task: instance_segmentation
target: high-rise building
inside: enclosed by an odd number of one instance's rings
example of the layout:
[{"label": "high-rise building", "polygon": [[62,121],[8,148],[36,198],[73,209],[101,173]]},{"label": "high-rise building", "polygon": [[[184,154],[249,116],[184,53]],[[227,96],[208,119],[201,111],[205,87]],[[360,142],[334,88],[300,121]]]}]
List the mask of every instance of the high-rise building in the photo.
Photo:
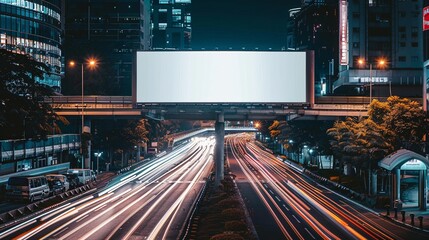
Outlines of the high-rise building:
[{"label": "high-rise building", "polygon": [[289,50],[295,50],[296,46],[295,42],[296,40],[296,35],[295,31],[296,27],[296,21],[295,15],[299,13],[301,9],[302,8],[294,8],[289,10],[289,20],[287,25],[286,42],[286,49]]},{"label": "high-rise building", "polygon": [[[191,15],[190,8],[191,0],[75,0],[66,2],[65,31],[64,47],[66,63],[75,60],[82,62],[89,57],[95,57],[100,61],[95,72],[84,68],[84,94],[105,95],[132,95],[132,71],[134,52],[138,50],[167,49],[190,49],[191,29]],[[81,94],[81,72],[77,69],[66,66],[66,76],[64,80],[64,94]]]},{"label": "high-rise building", "polygon": [[423,62],[424,84],[424,99],[426,99],[426,101],[424,101],[424,109],[427,111],[429,107],[428,105],[429,99],[429,0],[424,0],[423,3],[423,8],[422,12],[423,20],[423,24],[422,28],[423,32],[423,58],[424,64]]},{"label": "high-rise building", "polygon": [[[334,68],[334,63],[338,63],[338,39],[332,37],[338,35],[338,0],[326,0],[324,1],[303,1],[300,9],[290,9],[290,18],[288,29],[294,30],[288,30],[287,43],[289,49],[300,50],[313,50],[315,55],[315,64],[314,68],[315,74],[315,96],[331,94],[332,90],[331,86],[335,75],[338,73],[338,68]],[[292,43],[295,46],[291,47]]]},{"label": "high-rise building", "polygon": [[[150,28],[151,34],[151,49],[157,50],[158,49],[169,49],[184,50],[191,49],[191,0],[152,0],[151,15],[151,24]],[[143,4],[149,0],[142,0]]]},{"label": "high-rise building", "polygon": [[[65,32],[65,38],[64,45],[66,64],[72,60],[80,62],[84,62],[87,57],[95,57],[98,61],[98,67],[94,70],[84,69],[84,85],[85,95],[89,94],[110,95],[131,95],[132,77],[132,68],[134,52],[140,49],[140,0],[74,0],[72,1],[66,1]],[[72,68],[66,65],[66,76],[64,80],[64,94],[81,94],[81,73],[80,68]]]},{"label": "high-rise building", "polygon": [[422,93],[423,76],[422,65],[423,60],[422,23],[422,1],[413,0],[407,1],[400,0],[378,1],[354,1],[340,0],[339,37],[339,51],[340,69],[339,78],[334,84],[335,92],[346,92],[350,94],[358,94],[379,97],[385,97],[391,95],[397,95],[405,97],[421,97]]},{"label": "high-rise building", "polygon": [[47,64],[50,69],[50,75],[46,74],[43,79],[35,79],[40,83],[45,84],[53,88],[57,92],[61,91],[62,55],[61,49],[63,28],[61,23],[63,0],[47,0],[43,1],[37,0],[0,0],[0,47],[18,53],[25,54],[29,54],[36,60]]}]

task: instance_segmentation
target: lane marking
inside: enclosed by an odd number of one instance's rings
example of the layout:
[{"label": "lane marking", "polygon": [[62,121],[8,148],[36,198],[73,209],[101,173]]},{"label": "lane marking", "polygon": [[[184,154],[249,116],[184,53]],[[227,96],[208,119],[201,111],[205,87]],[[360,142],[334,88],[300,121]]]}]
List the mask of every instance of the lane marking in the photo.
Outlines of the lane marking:
[{"label": "lane marking", "polygon": [[52,236],[55,236],[53,237],[57,236],[68,229],[68,227],[66,227],[64,228]]},{"label": "lane marking", "polygon": [[314,239],[315,239],[314,235],[312,234],[311,233],[307,228],[304,228],[310,236]]},{"label": "lane marking", "polygon": [[89,214],[85,215],[81,218],[74,222],[76,222],[77,223],[84,219],[85,218],[89,216]]},{"label": "lane marking", "polygon": [[290,211],[288,207],[284,204],[283,203],[283,207],[288,211]]},{"label": "lane marking", "polygon": [[295,215],[292,215],[298,223],[301,223],[297,218]]}]

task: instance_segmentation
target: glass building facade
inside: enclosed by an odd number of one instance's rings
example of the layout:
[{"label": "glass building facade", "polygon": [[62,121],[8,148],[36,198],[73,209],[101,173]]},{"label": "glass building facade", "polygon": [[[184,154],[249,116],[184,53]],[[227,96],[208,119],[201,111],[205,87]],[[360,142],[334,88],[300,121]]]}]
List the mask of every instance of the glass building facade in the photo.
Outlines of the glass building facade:
[{"label": "glass building facade", "polygon": [[[351,1],[341,0],[339,9],[340,15],[340,41],[339,45],[340,51],[340,75],[334,86],[338,90],[347,86],[354,87],[356,94],[362,92],[367,95],[372,91],[373,96],[385,97],[391,95],[420,98],[422,94],[423,76],[422,65],[423,61],[422,1],[412,0],[358,1]],[[379,66],[380,59],[384,59],[386,64]],[[364,59],[365,63],[360,65],[358,59]],[[367,86],[373,86],[371,90]]]},{"label": "glass building facade", "polygon": [[50,75],[45,75],[43,79],[37,79],[40,83],[48,85],[58,92],[61,92],[61,76],[62,70],[61,51],[62,31],[61,18],[62,0],[0,0],[0,47],[18,53],[25,54],[29,54],[36,60],[47,64],[50,69]]},{"label": "glass building facade", "polygon": [[424,0],[423,3],[422,15],[423,19],[423,24],[422,28],[423,34],[423,63],[424,85],[424,95],[425,100],[424,103],[424,107],[425,111],[428,111],[429,105],[428,107],[429,99],[429,0]]},{"label": "glass building facade", "polygon": [[[65,15],[65,31],[64,52],[66,63],[71,61],[84,62],[87,58],[92,57],[97,58],[98,65],[96,70],[85,69],[84,74],[84,87],[85,95],[131,95],[132,81],[132,68],[134,52],[140,49],[140,0],[71,0],[66,2]],[[69,95],[77,95],[81,94],[81,78],[80,65],[77,69],[66,66],[66,74],[63,82],[64,94]]]},{"label": "glass building facade", "polygon": [[169,49],[184,50],[191,49],[191,0],[152,0],[151,17],[151,34],[152,38],[151,45],[151,49]]},{"label": "glass building facade", "polygon": [[316,1],[309,3],[303,0],[303,5],[298,11],[294,10],[290,11],[291,15],[290,17],[292,26],[290,28],[294,30],[293,35],[289,36],[288,48],[295,50],[313,50],[315,55],[315,95],[318,96],[332,94],[332,82],[334,77],[338,72],[338,67],[333,63],[338,63],[338,39],[331,36],[338,36],[338,1],[334,0],[328,0],[326,1]]}]

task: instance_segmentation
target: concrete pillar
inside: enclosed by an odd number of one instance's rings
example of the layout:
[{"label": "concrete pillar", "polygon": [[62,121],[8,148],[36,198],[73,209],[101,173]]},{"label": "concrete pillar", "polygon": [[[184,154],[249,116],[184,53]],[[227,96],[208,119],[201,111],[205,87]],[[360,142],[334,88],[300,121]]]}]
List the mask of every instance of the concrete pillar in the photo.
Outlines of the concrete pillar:
[{"label": "concrete pillar", "polygon": [[141,161],[140,160],[141,150],[141,145],[139,142],[137,145],[136,161],[137,162]]},{"label": "concrete pillar", "polygon": [[224,177],[224,140],[225,130],[224,115],[223,113],[219,113],[216,120],[215,127],[215,135],[216,141],[214,157],[215,157],[215,170],[216,168],[215,177],[215,186],[219,186],[222,179],[223,181]]},{"label": "concrete pillar", "polygon": [[427,170],[422,170],[420,171],[419,172],[419,178],[418,183],[419,181],[418,190],[418,205],[420,210],[426,210],[427,208]]},{"label": "concrete pillar", "polygon": [[396,168],[396,182],[395,187],[396,189],[395,194],[396,192],[395,199],[392,200],[400,199],[401,195],[400,191],[401,177],[401,171],[399,167],[397,170]]},{"label": "concrete pillar", "polygon": [[[89,169],[91,166],[91,153],[92,155],[91,148],[91,141],[89,141],[88,144],[88,156],[86,159],[85,157],[84,166],[85,169]],[[92,134],[91,131],[91,119],[88,117],[86,117],[85,120],[84,128],[83,132],[86,132]]]},{"label": "concrete pillar", "polygon": [[370,190],[371,195],[375,195],[377,192],[377,172],[373,171],[371,171],[371,192]]}]

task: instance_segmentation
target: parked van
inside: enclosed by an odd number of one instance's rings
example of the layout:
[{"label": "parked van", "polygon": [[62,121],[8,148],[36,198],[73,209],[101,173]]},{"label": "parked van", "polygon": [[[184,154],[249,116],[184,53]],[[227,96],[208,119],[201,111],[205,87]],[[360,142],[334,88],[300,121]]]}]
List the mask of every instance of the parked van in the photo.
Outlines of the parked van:
[{"label": "parked van", "polygon": [[33,202],[33,201],[42,199],[50,195],[50,190],[48,185],[47,180],[44,176],[17,176],[15,177],[10,177],[7,184],[6,189],[6,199],[11,200],[23,200]]},{"label": "parked van", "polygon": [[[69,190],[70,189],[70,185],[69,181],[66,176],[65,176],[61,174],[49,174],[45,175],[48,181],[48,183],[51,182],[51,185],[50,183],[51,190],[54,194],[60,192],[65,192]],[[55,190],[51,187],[55,186]],[[53,191],[54,190],[56,191]]]},{"label": "parked van", "polygon": [[84,185],[90,183],[92,180],[91,174],[91,170],[89,169],[68,169],[67,173],[70,174],[77,174],[79,179],[79,185]]}]

